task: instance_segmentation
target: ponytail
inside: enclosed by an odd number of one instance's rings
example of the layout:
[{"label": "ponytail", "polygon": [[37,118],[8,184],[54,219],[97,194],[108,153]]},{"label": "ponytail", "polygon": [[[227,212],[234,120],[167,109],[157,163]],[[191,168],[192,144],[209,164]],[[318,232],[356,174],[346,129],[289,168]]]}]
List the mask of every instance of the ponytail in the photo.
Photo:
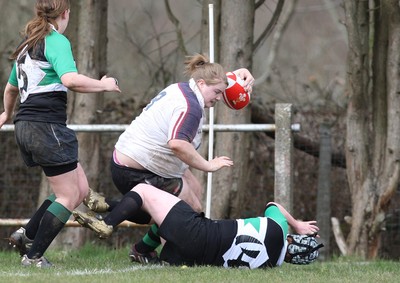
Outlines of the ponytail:
[{"label": "ponytail", "polygon": [[210,63],[208,58],[204,55],[200,54],[195,55],[187,58],[185,62],[185,69],[184,74],[192,78],[196,81],[202,79],[204,80],[207,85],[214,85],[219,83],[222,81],[227,83],[226,73],[224,69],[220,64],[216,63]]},{"label": "ponytail", "polygon": [[19,54],[26,46],[26,50],[29,50],[36,46],[40,40],[43,40],[51,31],[50,23],[58,30],[58,26],[56,20],[65,10],[69,9],[70,5],[69,0],[36,0],[35,10],[36,14],[34,18],[26,24],[23,34],[24,39],[22,43],[16,49],[9,58],[15,60]]}]

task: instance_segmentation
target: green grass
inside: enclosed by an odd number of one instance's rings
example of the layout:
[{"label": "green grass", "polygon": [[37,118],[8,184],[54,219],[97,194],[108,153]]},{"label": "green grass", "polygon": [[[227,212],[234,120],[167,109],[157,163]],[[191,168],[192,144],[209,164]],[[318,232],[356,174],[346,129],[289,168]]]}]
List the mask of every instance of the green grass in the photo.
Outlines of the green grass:
[{"label": "green grass", "polygon": [[236,269],[228,269],[213,267],[191,267],[187,268],[175,267],[145,266],[131,263],[127,257],[128,248],[114,250],[101,246],[87,245],[80,250],[62,251],[51,249],[45,255],[56,267],[48,269],[40,269],[32,267],[20,267],[19,257],[14,251],[0,252],[0,282],[66,282],[70,283],[103,282],[111,283],[136,282],[164,282],[264,282],[329,282],[348,283],[360,282],[364,283],[373,282],[395,282],[400,280],[400,261],[386,261],[382,260],[366,262],[351,258],[338,258],[328,262],[319,262],[305,266],[300,266],[285,264],[279,268],[260,270]]}]

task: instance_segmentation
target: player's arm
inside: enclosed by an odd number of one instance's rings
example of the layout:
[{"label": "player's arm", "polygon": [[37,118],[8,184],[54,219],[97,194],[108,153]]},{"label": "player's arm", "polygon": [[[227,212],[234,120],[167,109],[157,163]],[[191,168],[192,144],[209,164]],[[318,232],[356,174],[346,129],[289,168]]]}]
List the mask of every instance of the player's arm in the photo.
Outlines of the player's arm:
[{"label": "player's arm", "polygon": [[61,80],[64,86],[73,91],[84,93],[102,92],[107,91],[117,92],[121,92],[118,85],[116,80],[111,77],[102,76],[101,80],[93,79],[84,75],[74,72],[70,72],[62,75]]},{"label": "player's arm", "polygon": [[225,156],[217,157],[209,161],[203,158],[195,149],[192,144],[186,141],[178,139],[173,139],[168,142],[169,147],[178,158],[191,167],[202,171],[209,172],[213,172],[218,170],[224,167],[228,167],[233,165],[233,161],[228,157]]},{"label": "player's arm", "polygon": [[100,80],[91,78],[87,76],[78,73],[69,40],[64,35],[57,35],[55,36],[51,36],[46,39],[46,45],[45,54],[46,58],[52,65],[55,71],[60,78],[61,81],[64,86],[73,91],[84,93],[91,93],[109,91],[120,92],[117,82],[114,78],[103,76]]},{"label": "player's arm", "polygon": [[275,202],[270,202],[266,205],[276,205],[282,213],[286,219],[289,225],[293,228],[296,233],[301,234],[306,234],[310,235],[318,232],[319,228],[315,225],[317,222],[313,220],[314,221],[305,221],[297,220],[281,205]]},{"label": "player's arm", "polygon": [[4,111],[0,116],[0,128],[6,123],[10,120],[13,114],[16,103],[16,101],[18,97],[19,92],[18,87],[14,86],[9,83],[8,82],[5,88],[3,100],[4,104]]}]

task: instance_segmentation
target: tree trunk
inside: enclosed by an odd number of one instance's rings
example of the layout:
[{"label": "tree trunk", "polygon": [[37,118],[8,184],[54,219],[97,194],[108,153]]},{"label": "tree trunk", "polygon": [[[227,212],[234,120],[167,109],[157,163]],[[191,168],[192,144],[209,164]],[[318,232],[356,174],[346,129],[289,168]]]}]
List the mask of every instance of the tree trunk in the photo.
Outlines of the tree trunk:
[{"label": "tree trunk", "polygon": [[[377,114],[385,125],[386,135],[382,134],[385,139],[381,144],[380,151],[376,150],[376,160],[383,160],[379,167],[375,165],[376,170],[375,175],[378,182],[375,205],[373,209],[369,240],[370,244],[368,252],[369,259],[377,256],[380,245],[380,239],[385,217],[391,198],[395,193],[398,187],[400,176],[400,117],[399,113],[400,105],[400,84],[399,80],[400,66],[400,9],[398,1],[390,0],[380,4],[382,8],[382,13],[375,12],[381,18],[377,22],[388,26],[382,29],[383,34],[388,34],[380,41],[383,41],[382,48],[374,51],[374,54],[388,54],[382,59],[384,63],[381,69],[374,71],[375,75],[382,73],[386,76],[376,84],[374,91],[374,96],[379,97],[383,96],[385,108],[380,110]],[[385,95],[381,94],[382,90],[386,91]],[[381,128],[379,124],[374,128]]]},{"label": "tree trunk", "polygon": [[364,222],[368,198],[368,193],[371,183],[370,177],[372,172],[369,172],[372,164],[369,158],[368,152],[369,148],[368,140],[370,115],[369,110],[371,105],[368,102],[370,95],[368,87],[369,67],[369,52],[368,45],[369,25],[368,2],[358,1],[354,2],[346,2],[346,21],[349,39],[348,70],[347,85],[349,96],[349,101],[347,115],[346,161],[347,172],[352,199],[352,217],[351,230],[347,240],[350,254],[354,253],[356,248],[366,244],[365,230],[363,231]]},{"label": "tree trunk", "polygon": [[[399,88],[398,76],[399,70],[399,33],[400,23],[399,16],[400,10],[397,1],[388,1],[344,1],[346,23],[349,42],[347,88],[349,99],[347,114],[346,160],[347,172],[352,198],[352,215],[351,230],[347,240],[349,254],[356,254],[369,258],[374,258],[378,255],[380,238],[385,215],[390,199],[397,187],[399,180],[399,152],[400,140],[399,118],[400,100],[398,96]],[[373,38],[373,46],[370,46],[370,38]]]},{"label": "tree trunk", "polygon": [[[107,1],[93,0],[80,1],[77,57],[76,58],[79,72],[90,77],[98,79],[105,74],[106,63],[107,21]],[[91,93],[89,94],[74,94],[73,107],[70,116],[70,124],[92,124],[101,123],[98,110],[102,108],[103,100],[103,93]],[[99,135],[94,133],[78,133],[79,145],[80,145],[79,158],[88,178],[90,186],[96,188],[98,183],[97,178],[99,155]]]},{"label": "tree trunk", "polygon": [[[245,133],[222,133],[220,132],[215,134],[215,156],[220,156],[225,155],[231,157],[234,162],[234,166],[230,168],[225,168],[215,173],[213,177],[212,217],[217,218],[236,217],[241,214],[241,205],[242,195],[245,190],[252,189],[246,187],[247,179],[247,170],[249,159],[249,135]],[[225,67],[227,71],[232,71],[240,67],[245,67],[251,70],[251,66],[254,20],[254,1],[248,1],[244,2],[239,0],[224,0],[221,4],[221,46],[220,63]],[[241,124],[250,122],[250,107],[237,111],[231,109],[222,103],[219,103],[215,110],[217,124]]]},{"label": "tree trunk", "polygon": [[[98,79],[105,74],[107,59],[107,9],[108,1],[100,0],[85,0],[83,1],[71,1],[71,10],[75,12],[75,21],[71,26],[71,31],[76,33],[74,54],[79,73]],[[71,93],[69,97],[69,124],[100,124],[101,120],[98,114],[103,102],[103,93],[95,93],[85,94]],[[96,188],[98,184],[100,135],[92,132],[88,133],[78,133],[79,149],[79,161],[84,169],[90,185],[92,188]],[[85,243],[84,229],[64,229],[57,238],[57,243],[63,246],[78,247]]]}]

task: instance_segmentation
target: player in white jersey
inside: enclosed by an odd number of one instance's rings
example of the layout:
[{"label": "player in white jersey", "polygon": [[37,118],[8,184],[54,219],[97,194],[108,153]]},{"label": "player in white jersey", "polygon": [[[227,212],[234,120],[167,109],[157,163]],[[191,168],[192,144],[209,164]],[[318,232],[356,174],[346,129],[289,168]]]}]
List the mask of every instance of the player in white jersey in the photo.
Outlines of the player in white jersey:
[{"label": "player in white jersey", "polygon": [[[189,83],[178,83],[170,85],[158,94],[145,108],[141,114],[137,117],[120,137],[115,146],[117,156],[123,155],[128,156],[140,164],[144,168],[164,178],[182,178],[189,165],[181,160],[174,152],[172,148],[168,145],[168,141],[175,139],[186,141],[191,144],[195,150],[200,146],[201,140],[201,129],[203,124],[204,100],[200,92],[196,90],[194,79],[190,79]],[[221,160],[228,161],[228,158],[218,158]],[[227,167],[232,163],[226,162]]]},{"label": "player in white jersey", "polygon": [[114,78],[108,78],[104,76],[101,80],[93,79],[78,73],[72,53],[70,42],[63,34],[69,22],[70,6],[69,0],[37,0],[35,5],[36,15],[26,26],[24,39],[11,56],[15,61],[14,65],[4,92],[4,111],[0,116],[0,128],[12,118],[18,95],[20,95],[20,104],[14,120],[15,128],[15,136],[23,159],[27,166],[40,166],[45,174],[53,192],[42,204],[27,224],[16,231],[9,238],[10,244],[18,249],[22,257],[21,264],[25,266],[48,267],[52,265],[43,256],[48,247],[70,217],[71,213],[82,201],[89,191],[88,183],[84,172],[78,161],[78,143],[75,133],[66,126],[67,89],[84,93],[91,93],[108,91],[121,92]]},{"label": "player in white jersey", "polygon": [[[307,264],[316,260],[318,256],[318,251],[323,245],[318,243],[315,237],[319,229],[315,221],[303,221],[297,220],[279,204],[271,202],[267,205],[263,216],[243,219],[213,220],[204,217],[204,213],[197,213],[186,203],[173,195],[146,184],[139,184],[125,195],[118,206],[124,207],[123,213],[113,216],[116,226],[130,216],[144,210],[152,216],[154,220],[159,226],[159,234],[163,240],[163,247],[160,254],[160,261],[173,265],[211,265],[227,267],[246,267],[251,269],[280,266],[284,261],[295,264]],[[95,217],[79,217],[78,222],[98,233],[99,237],[104,237],[103,230],[96,229],[107,225],[104,220],[100,220]],[[296,234],[288,234],[288,224],[293,228]]]},{"label": "player in white jersey", "polygon": [[[203,188],[190,170],[189,166],[205,172],[213,172],[233,165],[233,161],[228,156],[220,156],[208,161],[197,152],[201,142],[203,125],[205,114],[204,109],[214,106],[220,99],[227,86],[226,72],[221,65],[209,62],[205,56],[198,54],[187,59],[185,73],[189,77],[189,81],[172,84],[157,94],[144,109],[140,115],[134,119],[125,132],[121,134],[116,144],[111,163],[111,172],[114,183],[123,196],[139,183],[146,183],[173,194],[184,200],[196,211],[202,211],[202,202]],[[147,261],[156,256],[153,251],[161,242],[157,234],[157,227],[153,226],[141,241],[132,246],[131,258],[136,261]],[[84,202],[91,210],[98,212],[111,211],[117,203],[99,197],[92,190]],[[240,69],[235,71],[245,82],[247,91],[251,92],[251,86],[254,80],[248,69]],[[151,216],[144,214],[136,214],[128,220],[138,223],[149,223]]]}]

